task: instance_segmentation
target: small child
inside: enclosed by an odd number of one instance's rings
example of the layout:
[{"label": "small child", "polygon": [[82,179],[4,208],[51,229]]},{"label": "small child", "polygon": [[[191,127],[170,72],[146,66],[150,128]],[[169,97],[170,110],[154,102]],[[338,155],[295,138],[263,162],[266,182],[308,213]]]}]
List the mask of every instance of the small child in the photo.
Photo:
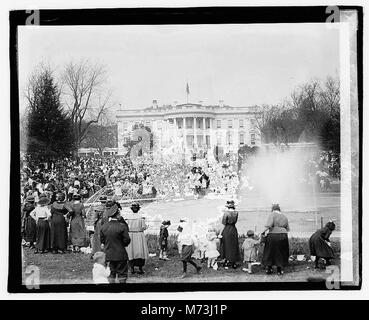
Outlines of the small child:
[{"label": "small child", "polygon": [[177,231],[179,232],[177,242],[178,240],[178,247],[181,258],[181,260],[183,264],[183,272],[181,278],[185,278],[187,275],[187,263],[189,263],[195,267],[197,273],[199,274],[202,268],[194,262],[192,258],[194,243],[195,238],[191,235],[191,231],[187,224],[183,224],[179,226],[178,225]]},{"label": "small child", "polygon": [[95,284],[109,284],[108,277],[110,274],[110,268],[106,266],[105,253],[100,251],[98,251],[93,255],[93,259],[94,263],[92,272],[93,274],[93,280]]},{"label": "small child", "polygon": [[218,270],[218,266],[216,262],[217,257],[220,255],[217,249],[217,241],[219,241],[216,234],[214,230],[210,229],[206,235],[207,241],[205,256],[207,259],[208,257],[208,261],[207,265],[209,269],[211,266],[214,270]]},{"label": "small child", "polygon": [[159,259],[162,260],[169,260],[169,258],[167,256],[168,237],[169,235],[167,228],[171,225],[171,222],[168,220],[164,220],[166,221],[163,221],[161,226],[160,229],[159,240],[160,250]]},{"label": "small child", "polygon": [[242,246],[243,251],[244,255],[244,262],[247,263],[247,268],[242,269],[250,274],[252,273],[252,263],[256,261],[257,255],[257,247],[260,242],[261,241],[257,240],[252,230],[248,230],[247,233],[247,237],[244,242]]}]

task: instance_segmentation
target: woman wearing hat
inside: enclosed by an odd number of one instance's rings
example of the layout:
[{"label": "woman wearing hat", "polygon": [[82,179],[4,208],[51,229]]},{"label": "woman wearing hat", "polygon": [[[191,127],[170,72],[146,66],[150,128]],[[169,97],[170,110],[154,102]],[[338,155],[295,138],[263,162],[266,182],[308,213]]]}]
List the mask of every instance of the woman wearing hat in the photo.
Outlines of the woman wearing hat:
[{"label": "woman wearing hat", "polygon": [[36,241],[36,228],[37,228],[35,219],[33,219],[30,215],[30,214],[35,208],[35,200],[33,196],[28,196],[22,210],[22,235],[25,242],[28,243],[30,248],[34,248],[34,244]]},{"label": "woman wearing hat", "polygon": [[147,227],[145,220],[139,212],[141,206],[137,203],[133,203],[131,206],[132,214],[127,216],[126,221],[128,225],[129,231],[129,235],[131,240],[130,244],[126,248],[129,260],[130,267],[133,274],[135,273],[135,266],[139,267],[139,274],[144,274],[143,267],[145,265],[145,261],[148,257],[149,252],[148,250],[147,241],[145,237],[144,231]]},{"label": "woman wearing hat", "polygon": [[282,276],[283,272],[283,268],[288,264],[289,252],[289,244],[288,239],[289,225],[287,217],[281,213],[281,210],[279,204],[272,204],[272,211],[268,218],[265,226],[266,230],[261,234],[264,235],[268,232],[265,239],[265,245],[263,254],[262,263],[267,268],[266,273],[269,274],[273,273],[272,267],[277,265],[277,273]]},{"label": "woman wearing hat", "polygon": [[236,263],[241,260],[240,255],[238,239],[238,233],[237,229],[235,225],[238,219],[238,213],[235,209],[235,204],[233,200],[231,200],[226,202],[226,209],[223,215],[222,223],[224,227],[221,233],[220,250],[221,259],[223,259],[227,269],[230,266],[235,269],[237,267]]},{"label": "woman wearing hat", "polygon": [[56,197],[57,200],[52,204],[51,209],[51,247],[54,253],[65,253],[67,246],[67,230],[66,215],[72,211],[72,209],[64,203],[65,199],[65,193],[58,193]]},{"label": "woman wearing hat", "polygon": [[35,253],[39,252],[44,253],[50,249],[50,229],[48,219],[51,215],[48,206],[50,200],[45,194],[41,194],[37,203],[37,207],[29,214],[36,222],[36,246]]},{"label": "woman wearing hat", "polygon": [[77,194],[73,196],[73,202],[71,206],[72,211],[70,215],[71,216],[70,225],[70,232],[69,236],[72,244],[74,252],[80,252],[80,248],[86,246],[86,231],[84,221],[86,215],[84,206],[81,202],[81,195]]},{"label": "woman wearing hat", "polygon": [[318,230],[310,237],[309,242],[310,254],[315,257],[315,268],[319,269],[319,259],[321,258],[325,259],[327,265],[331,265],[331,260],[335,258],[335,255],[330,243],[329,237],[335,229],[335,225],[333,221],[329,221],[324,227]]}]

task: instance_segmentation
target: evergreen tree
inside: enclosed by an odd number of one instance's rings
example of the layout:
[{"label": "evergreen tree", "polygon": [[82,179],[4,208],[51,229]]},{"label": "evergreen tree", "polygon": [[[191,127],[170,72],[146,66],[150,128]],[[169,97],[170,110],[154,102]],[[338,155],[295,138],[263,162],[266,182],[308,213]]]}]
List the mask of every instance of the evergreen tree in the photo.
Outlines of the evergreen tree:
[{"label": "evergreen tree", "polygon": [[27,145],[27,152],[36,157],[47,158],[56,158],[69,156],[74,149],[73,129],[70,119],[63,110],[60,101],[60,92],[56,83],[50,70],[43,68],[40,72],[31,78],[27,97],[29,102],[28,109],[28,119],[27,134],[28,138]]}]

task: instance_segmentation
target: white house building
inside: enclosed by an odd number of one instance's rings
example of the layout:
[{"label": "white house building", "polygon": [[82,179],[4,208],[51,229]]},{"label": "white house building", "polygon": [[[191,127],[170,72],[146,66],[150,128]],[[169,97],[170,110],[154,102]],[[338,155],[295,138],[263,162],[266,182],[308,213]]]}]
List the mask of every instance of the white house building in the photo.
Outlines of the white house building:
[{"label": "white house building", "polygon": [[226,105],[221,101],[218,105],[204,105],[201,103],[190,103],[158,106],[157,101],[155,99],[152,106],[141,110],[132,110],[122,109],[118,111],[116,115],[118,126],[118,154],[125,154],[124,144],[132,135],[133,128],[142,125],[150,128],[154,136],[154,145],[156,156],[163,153],[184,154],[182,155],[190,154],[212,150],[217,146],[222,147],[225,152],[236,153],[240,146],[247,145],[251,146],[256,145],[260,145],[260,135],[256,123],[256,119],[262,113],[258,107],[233,107]]}]

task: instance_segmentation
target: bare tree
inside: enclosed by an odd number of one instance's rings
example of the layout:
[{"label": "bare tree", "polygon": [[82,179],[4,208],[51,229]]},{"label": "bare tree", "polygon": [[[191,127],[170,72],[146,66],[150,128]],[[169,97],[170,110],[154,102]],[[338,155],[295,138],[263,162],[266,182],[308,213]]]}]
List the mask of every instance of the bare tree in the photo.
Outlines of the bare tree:
[{"label": "bare tree", "polygon": [[79,148],[81,143],[85,137],[88,129],[92,123],[98,123],[100,119],[112,105],[110,104],[111,92],[104,90],[104,85],[106,81],[106,72],[103,66],[97,64],[93,65],[89,61],[85,60],[77,63],[71,61],[65,68],[63,76],[63,83],[65,87],[65,100],[64,102],[67,107],[73,124],[76,147]]}]

